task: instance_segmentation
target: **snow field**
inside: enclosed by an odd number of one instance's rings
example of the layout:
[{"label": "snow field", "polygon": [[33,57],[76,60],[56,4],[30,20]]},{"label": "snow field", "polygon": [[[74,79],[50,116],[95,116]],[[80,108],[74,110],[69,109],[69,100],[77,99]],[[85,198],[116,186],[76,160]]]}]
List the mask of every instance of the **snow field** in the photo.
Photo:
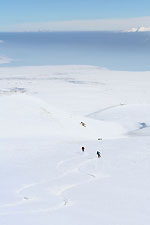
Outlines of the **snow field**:
[{"label": "snow field", "polygon": [[[150,154],[149,147],[150,143],[149,134],[150,116],[149,82],[149,72],[120,72],[104,70],[97,67],[85,66],[45,66],[47,67],[0,68],[0,164],[1,168],[0,177],[0,224],[7,225],[13,224],[18,225],[45,225],[49,224],[94,225],[150,225],[149,207],[150,197],[149,191],[150,187],[149,173],[150,169]],[[102,157],[98,159],[96,153],[98,149],[101,153]],[[86,122],[86,128],[81,125],[81,121]],[[85,152],[81,151],[81,146],[85,146]],[[102,141],[97,140],[102,137]]]}]

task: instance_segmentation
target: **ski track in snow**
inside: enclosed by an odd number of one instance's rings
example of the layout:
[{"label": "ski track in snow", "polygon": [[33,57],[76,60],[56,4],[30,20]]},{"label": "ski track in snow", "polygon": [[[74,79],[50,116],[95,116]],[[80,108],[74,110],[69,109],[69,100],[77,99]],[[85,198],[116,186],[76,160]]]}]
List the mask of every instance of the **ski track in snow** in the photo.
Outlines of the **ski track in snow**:
[{"label": "ski track in snow", "polygon": [[[6,204],[0,205],[0,209],[7,208],[14,208],[18,206],[22,207],[21,206],[28,203],[30,206],[33,202],[37,201],[39,204],[42,199],[42,197],[37,194],[33,197],[27,194],[26,193],[27,190],[29,194],[31,190],[34,193],[39,187],[40,189],[40,195],[45,192],[44,191],[45,187],[49,188],[50,185],[51,187],[49,193],[53,194],[55,197],[60,199],[60,204],[56,205],[52,207],[44,208],[39,208],[31,210],[21,211],[16,210],[16,211],[8,213],[9,212],[0,212],[0,215],[23,214],[21,213],[35,213],[52,212],[60,209],[64,207],[73,205],[74,204],[71,200],[67,198],[65,192],[69,191],[84,184],[91,182],[94,180],[109,177],[106,175],[97,175],[97,170],[95,175],[92,172],[88,171],[88,165],[91,164],[95,164],[96,159],[98,158],[89,158],[90,156],[84,153],[82,156],[74,157],[58,162],[57,167],[56,165],[56,170],[60,171],[60,176],[47,180],[41,181],[37,183],[33,183],[24,185],[17,190],[16,191],[17,198],[21,198],[21,200],[15,202],[11,202]],[[81,174],[85,177],[82,181],[76,181],[75,183],[65,184],[60,185],[58,189],[56,191],[55,189],[59,180],[70,175],[72,175],[72,177],[77,177],[79,172]],[[115,105],[117,106],[113,106],[106,108],[108,109],[119,106],[121,105]],[[45,112],[49,114],[49,112],[42,108],[42,112]],[[47,192],[47,194],[47,199],[49,196]],[[86,168],[87,166],[87,170],[86,172]],[[103,111],[107,109],[102,110]]]},{"label": "ski track in snow", "polygon": [[4,212],[0,213],[0,216],[16,215],[23,214],[31,214],[44,213],[48,213],[53,212],[59,210],[65,206],[66,204],[66,202],[62,202],[62,203],[56,206],[49,208],[42,208],[30,210],[23,211],[19,210],[14,212],[9,211],[11,212]]},{"label": "ski track in snow", "polygon": [[32,184],[24,185],[19,189],[15,192],[18,194],[21,194],[24,190],[29,189],[29,188],[34,186],[38,184],[39,183],[34,183]]},{"label": "ski track in snow", "polygon": [[[63,67],[53,69],[48,67],[43,71],[44,67],[33,69],[29,67],[26,72],[26,68],[10,69],[6,72],[1,69],[1,85],[0,89],[1,105],[1,144],[2,149],[1,166],[2,188],[7,188],[1,192],[0,216],[2,225],[33,223],[46,225],[47,221],[53,224],[61,224],[61,216],[65,224],[78,224],[87,225],[91,224],[98,225],[100,220],[103,225],[135,224],[140,225],[144,222],[149,225],[149,188],[150,184],[148,179],[149,163],[149,140],[145,136],[150,134],[149,126],[137,129],[140,123],[150,124],[149,119],[150,106],[149,89],[149,73],[128,73],[105,71],[94,72],[92,68],[82,72],[81,68],[74,67],[70,70],[66,69],[63,73]],[[99,160],[94,152],[98,145],[97,138],[102,137],[104,141],[103,156]],[[85,146],[89,145],[89,149],[83,153],[78,145],[84,142]],[[80,121],[90,122],[88,128],[80,128]],[[30,132],[29,143],[26,144],[26,136]],[[22,143],[18,137],[22,138],[26,146],[22,148]],[[105,83],[105,86],[98,87],[98,83]],[[122,133],[127,139],[122,141]],[[125,130],[121,129],[125,124]],[[34,137],[37,145],[34,145]],[[134,140],[131,136],[135,136]]]},{"label": "ski track in snow", "polygon": [[[0,206],[1,210],[3,208],[12,208],[26,204],[30,204],[35,201],[40,201],[40,196],[30,197],[24,193],[28,190],[29,191],[36,189],[35,190],[41,186],[41,190],[42,189],[40,193],[45,190],[45,185],[48,189],[51,185],[52,186],[49,190],[49,193],[54,195],[55,197],[60,199],[60,204],[56,205],[52,207],[44,208],[39,208],[31,210],[20,211],[8,212],[0,212],[1,217],[2,216],[21,214],[31,214],[53,212],[61,209],[64,207],[69,207],[73,205],[75,203],[68,199],[66,195],[65,197],[65,192],[87,183],[91,182],[94,180],[108,177],[108,175],[96,175],[89,172],[86,172],[86,168],[85,166],[98,160],[97,158],[90,158],[89,160],[89,155],[87,155],[88,158],[82,158],[82,162],[80,162],[72,167],[68,167],[68,163],[72,163],[78,159],[81,159],[81,157],[73,157],[70,159],[65,160],[58,163],[56,169],[62,171],[62,169],[66,167],[67,169],[63,171],[61,175],[57,177],[52,179],[34,183],[24,185],[16,191],[16,194],[20,196],[22,200],[12,203],[8,203]],[[71,176],[78,176],[77,172],[85,175],[85,179],[83,181],[74,183],[66,184],[61,185],[56,191],[55,188],[58,185],[54,182],[58,181],[64,177],[66,177],[71,174],[73,175]],[[85,169],[82,168],[85,167]],[[48,194],[47,197],[48,199]]]},{"label": "ski track in snow", "polygon": [[108,106],[108,107],[101,109],[93,113],[91,113],[85,116],[90,117],[91,117],[91,118],[97,114],[111,109],[121,107],[127,104],[120,103],[120,104]]}]

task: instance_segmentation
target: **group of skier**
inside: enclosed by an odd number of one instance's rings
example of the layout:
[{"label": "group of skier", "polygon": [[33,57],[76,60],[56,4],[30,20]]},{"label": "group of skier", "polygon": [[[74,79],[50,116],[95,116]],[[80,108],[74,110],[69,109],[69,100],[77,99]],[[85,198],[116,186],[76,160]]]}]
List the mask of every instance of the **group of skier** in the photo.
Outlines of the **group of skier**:
[{"label": "group of skier", "polygon": [[[101,156],[101,155],[100,151],[96,151],[98,152],[96,153],[98,158],[102,157]],[[82,152],[86,151],[85,150],[85,147],[83,145],[82,147]]]},{"label": "group of skier", "polygon": [[[101,158],[101,154],[100,151],[96,151],[98,152],[96,153],[98,158]],[[86,127],[86,123],[82,122],[80,124],[84,127]],[[86,151],[85,150],[85,147],[83,145],[82,147],[82,152]],[[102,138],[98,138],[98,142],[100,140],[102,140]]]}]

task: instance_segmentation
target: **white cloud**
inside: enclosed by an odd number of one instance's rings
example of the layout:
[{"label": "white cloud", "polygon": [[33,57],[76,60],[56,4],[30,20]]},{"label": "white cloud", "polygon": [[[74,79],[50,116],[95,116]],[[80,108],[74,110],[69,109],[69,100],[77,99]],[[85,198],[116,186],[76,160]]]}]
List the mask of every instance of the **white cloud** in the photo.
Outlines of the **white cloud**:
[{"label": "white cloud", "polygon": [[5,42],[2,40],[0,40],[0,44],[3,43]]},{"label": "white cloud", "polygon": [[139,18],[134,18],[114,19],[107,19],[87,20],[79,20],[65,21],[61,21],[34,23],[28,23],[18,24],[8,27],[10,28],[5,29],[5,31],[15,31],[19,32],[24,31],[34,31],[32,32],[41,31],[107,31],[105,30],[112,31],[118,30],[125,31],[131,29],[134,27],[149,27],[150,25],[150,17],[141,17]]},{"label": "white cloud", "polygon": [[0,56],[0,64],[7,64],[12,62],[14,60],[11,58],[3,56]]}]

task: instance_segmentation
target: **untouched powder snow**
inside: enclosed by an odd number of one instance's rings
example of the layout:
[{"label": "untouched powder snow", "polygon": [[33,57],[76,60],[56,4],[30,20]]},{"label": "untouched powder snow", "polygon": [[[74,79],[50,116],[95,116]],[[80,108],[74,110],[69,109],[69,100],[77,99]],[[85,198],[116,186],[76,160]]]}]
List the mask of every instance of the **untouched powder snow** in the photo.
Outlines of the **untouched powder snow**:
[{"label": "untouched powder snow", "polygon": [[96,112],[89,115],[87,116],[98,120],[107,121],[114,121],[119,124],[126,129],[126,132],[135,133],[143,133],[143,129],[146,130],[146,134],[148,129],[144,129],[150,127],[150,105],[148,104],[143,104],[137,105],[138,104],[134,104],[130,105],[114,105]]},{"label": "untouched powder snow", "polygon": [[[1,126],[0,135],[2,137],[10,137],[43,136],[50,136],[57,135],[66,137],[71,136],[78,139],[83,138],[88,140],[91,139],[96,139],[99,135],[108,138],[118,137],[120,135],[124,132],[123,128],[115,123],[111,122],[102,122],[78,116],[74,117],[73,115],[66,113],[59,109],[56,109],[48,104],[37,98],[24,94],[15,94],[11,96],[3,96],[0,100],[0,109],[1,107],[0,116],[0,122]],[[82,120],[86,122],[86,129],[80,124]]]},{"label": "untouched powder snow", "polygon": [[[63,224],[68,225],[150,225],[149,209],[150,205],[150,181],[149,177],[150,169],[150,97],[150,83],[149,72],[126,72],[105,70],[97,67],[87,66],[45,66],[41,67],[0,68],[0,179],[0,224],[5,225],[46,225],[50,224],[55,225]],[[97,158],[97,151],[101,151],[101,158]],[[85,146],[85,152],[80,149]],[[81,122],[86,123],[83,127]]]}]

